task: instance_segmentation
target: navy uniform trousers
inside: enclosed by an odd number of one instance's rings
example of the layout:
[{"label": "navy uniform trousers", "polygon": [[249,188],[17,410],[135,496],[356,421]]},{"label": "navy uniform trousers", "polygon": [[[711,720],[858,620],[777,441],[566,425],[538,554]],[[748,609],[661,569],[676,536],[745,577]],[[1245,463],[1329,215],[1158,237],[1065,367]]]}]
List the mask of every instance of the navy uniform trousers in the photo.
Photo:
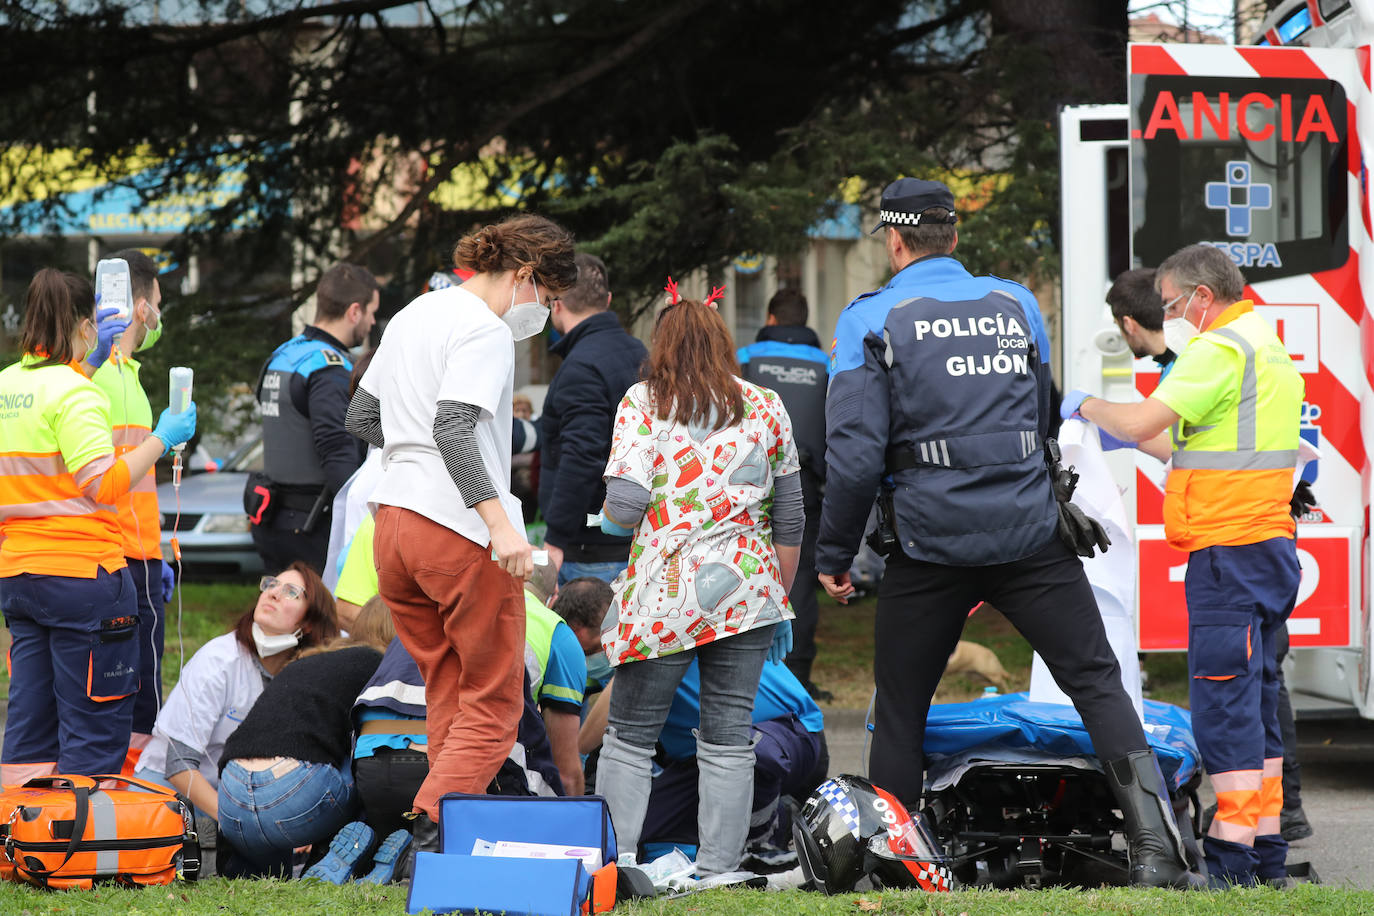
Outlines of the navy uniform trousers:
[{"label": "navy uniform trousers", "polygon": [[1041,655],[1061,689],[1070,697],[1084,722],[1100,760],[1109,761],[1148,748],[1138,716],[1122,684],[1119,665],[1109,643],[1095,599],[1080,560],[1055,535],[1045,547],[1023,559],[988,566],[956,567],[914,560],[899,551],[889,558],[879,591],[875,627],[875,721],[870,770],[872,782],[896,795],[912,811],[919,810],[924,778],[923,741],[929,707],[949,657],[961,635],[969,610],[984,599],[997,608]]}]

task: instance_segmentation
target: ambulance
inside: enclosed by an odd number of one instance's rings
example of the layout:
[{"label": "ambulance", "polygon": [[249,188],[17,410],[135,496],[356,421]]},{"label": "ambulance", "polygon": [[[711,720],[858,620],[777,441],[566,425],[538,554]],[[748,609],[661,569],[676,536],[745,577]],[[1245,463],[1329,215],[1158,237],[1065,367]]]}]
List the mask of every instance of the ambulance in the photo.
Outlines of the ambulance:
[{"label": "ambulance", "polygon": [[[1299,520],[1297,547],[1303,570],[1297,605],[1289,624],[1292,649],[1284,671],[1298,716],[1374,716],[1374,623],[1371,619],[1370,461],[1374,454],[1374,250],[1366,141],[1374,157],[1374,94],[1371,90],[1374,0],[1286,0],[1266,19],[1257,45],[1133,44],[1128,47],[1128,104],[1067,108],[1061,114],[1063,349],[1061,384],[1122,401],[1148,396],[1160,379],[1153,359],[1135,359],[1113,323],[1103,297],[1113,277],[1131,267],[1153,267],[1180,247],[1198,242],[1217,246],[1239,265],[1258,313],[1272,323],[1306,382],[1300,433],[1321,455],[1304,469],[1320,506]],[[1140,452],[1124,450],[1106,453],[1132,520],[1138,571],[1137,627],[1142,651],[1175,651],[1187,648],[1187,620],[1183,586],[1187,557],[1163,541],[1163,465]]]}]

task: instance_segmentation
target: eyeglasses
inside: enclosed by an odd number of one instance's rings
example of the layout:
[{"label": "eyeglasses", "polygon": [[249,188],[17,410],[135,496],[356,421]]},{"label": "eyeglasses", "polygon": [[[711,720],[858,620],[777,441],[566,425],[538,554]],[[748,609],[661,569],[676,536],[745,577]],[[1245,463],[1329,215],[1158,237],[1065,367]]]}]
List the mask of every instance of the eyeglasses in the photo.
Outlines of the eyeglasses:
[{"label": "eyeglasses", "polygon": [[287,599],[294,600],[302,599],[305,595],[305,590],[300,586],[285,582],[273,576],[263,576],[260,581],[260,591],[264,593],[274,589],[280,588],[281,592]]},{"label": "eyeglasses", "polygon": [[[1163,305],[1163,314],[1167,317],[1179,301],[1187,296],[1190,303],[1192,295],[1195,295],[1199,287],[1195,286],[1187,294],[1181,293]],[[1186,312],[1187,303],[1185,303],[1184,308]]]}]

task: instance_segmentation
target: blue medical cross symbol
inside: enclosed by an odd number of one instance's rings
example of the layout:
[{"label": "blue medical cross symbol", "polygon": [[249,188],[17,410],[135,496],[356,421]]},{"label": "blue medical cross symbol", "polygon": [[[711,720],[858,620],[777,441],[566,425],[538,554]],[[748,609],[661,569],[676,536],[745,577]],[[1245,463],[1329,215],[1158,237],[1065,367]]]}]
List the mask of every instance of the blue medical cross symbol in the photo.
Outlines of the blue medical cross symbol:
[{"label": "blue medical cross symbol", "polygon": [[1210,209],[1226,210],[1227,235],[1242,237],[1248,236],[1252,230],[1252,211],[1258,209],[1269,209],[1272,205],[1272,185],[1265,183],[1252,183],[1250,163],[1243,160],[1233,160],[1226,163],[1226,180],[1207,182],[1205,186],[1205,205]]}]

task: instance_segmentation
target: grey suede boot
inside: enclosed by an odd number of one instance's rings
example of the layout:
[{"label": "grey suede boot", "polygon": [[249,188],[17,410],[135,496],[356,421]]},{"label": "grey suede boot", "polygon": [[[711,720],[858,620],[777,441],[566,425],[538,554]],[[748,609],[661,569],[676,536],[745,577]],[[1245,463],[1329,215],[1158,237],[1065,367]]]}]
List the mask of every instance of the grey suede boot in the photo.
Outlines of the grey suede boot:
[{"label": "grey suede boot", "polygon": [[737,871],[744,851],[751,815],[755,758],[753,743],[741,746],[727,746],[711,744],[697,737],[697,762],[699,773],[699,847],[696,862],[696,874],[700,877]]},{"label": "grey suede boot", "polygon": [[651,789],[651,760],[655,749],[639,747],[619,739],[614,728],[608,727],[603,739],[596,777],[596,790],[606,801],[615,830],[618,853],[638,853],[639,838],[647,808]]},{"label": "grey suede boot", "polygon": [[1160,769],[1152,751],[1145,749],[1105,763],[1106,774],[1125,821],[1129,866],[1130,885],[1178,888],[1206,887],[1206,879],[1189,868],[1183,844]]}]

